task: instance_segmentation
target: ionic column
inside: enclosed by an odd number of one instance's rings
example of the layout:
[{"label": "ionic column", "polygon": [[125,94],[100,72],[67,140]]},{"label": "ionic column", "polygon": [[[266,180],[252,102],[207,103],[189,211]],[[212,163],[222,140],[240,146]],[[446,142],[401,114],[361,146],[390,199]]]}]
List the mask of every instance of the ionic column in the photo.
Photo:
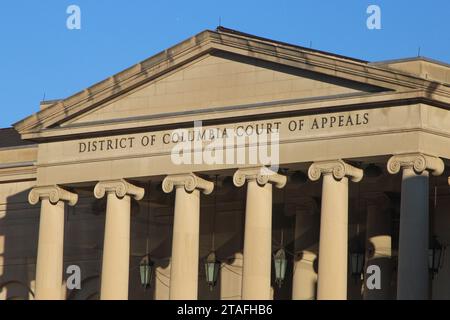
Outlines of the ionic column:
[{"label": "ionic column", "polygon": [[[387,300],[391,298],[390,293],[392,269],[392,262],[391,258],[392,254],[391,225],[392,218],[390,212],[390,200],[383,192],[376,192],[374,193],[366,194],[365,198],[367,202],[366,237],[366,253],[364,291],[363,296],[364,300]],[[373,266],[379,267],[380,274],[380,288],[367,288],[367,282],[368,279],[375,271],[367,272]]]},{"label": "ionic column", "polygon": [[94,189],[94,194],[97,199],[100,199],[107,195],[107,201],[103,251],[100,300],[128,300],[129,271],[130,247],[130,223],[131,197],[137,200],[141,200],[144,196],[144,189],[133,185],[122,179],[98,182]]},{"label": "ionic column", "polygon": [[191,173],[185,174],[167,176],[162,183],[162,188],[164,192],[169,193],[175,188],[175,198],[174,219],[170,279],[169,300],[196,300],[198,295],[199,234],[200,208],[200,190],[205,194],[210,194],[213,190],[214,184]]},{"label": "ionic column", "polygon": [[319,233],[318,205],[316,200],[310,197],[300,198],[300,202],[296,210],[296,215],[294,237],[295,241],[294,246],[295,253],[293,271],[292,300],[315,300],[316,296],[317,274],[314,268],[314,263],[317,257],[317,247],[316,245]]},{"label": "ionic column", "polygon": [[389,159],[387,166],[389,173],[395,174],[402,170],[402,184],[401,197],[400,220],[399,250],[398,265],[397,299],[428,299],[428,278],[429,214],[429,199],[428,195],[429,189],[429,171],[434,175],[439,175],[443,173],[444,169],[444,162],[439,158],[423,154],[418,153],[414,154],[395,155]]},{"label": "ionic column", "polygon": [[247,183],[246,210],[245,220],[243,274],[242,295],[242,300],[269,300],[271,297],[271,281],[272,227],[272,183],[278,188],[283,188],[286,183],[286,177],[271,171],[264,167],[257,168],[252,168],[240,169],[235,172],[233,179],[235,186],[240,187]]},{"label": "ionic column", "polygon": [[323,174],[321,209],[320,241],[319,246],[319,262],[317,295],[317,300],[347,300],[348,236],[348,178],[355,182],[359,182],[363,176],[363,171],[348,164],[341,160],[335,160],[333,161],[325,161],[313,163],[308,170],[308,176],[313,181],[318,181]]},{"label": "ionic column", "polygon": [[33,188],[29,194],[29,200],[30,204],[34,205],[41,201],[39,232],[36,272],[36,285],[35,300],[62,300],[63,298],[61,287],[63,276],[63,258],[64,236],[64,218],[65,214],[64,207],[64,201],[73,207],[77,202],[78,196],[57,186],[46,186]]}]

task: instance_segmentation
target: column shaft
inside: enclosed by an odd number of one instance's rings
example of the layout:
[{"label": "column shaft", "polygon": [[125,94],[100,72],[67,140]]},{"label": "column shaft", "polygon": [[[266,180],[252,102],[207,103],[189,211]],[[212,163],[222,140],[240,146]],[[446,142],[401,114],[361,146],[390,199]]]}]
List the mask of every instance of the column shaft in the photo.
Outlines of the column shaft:
[{"label": "column shaft", "polygon": [[272,234],[272,186],[269,182],[263,186],[259,186],[255,179],[247,182],[247,193],[244,240],[244,261],[243,270],[242,299],[247,300],[270,300],[270,293],[271,268]]},{"label": "column shaft", "polygon": [[191,172],[187,174],[183,174],[168,176],[163,180],[162,186],[163,192],[170,193],[175,189],[174,221],[173,230],[172,251],[170,275],[170,281],[169,298],[172,300],[194,300],[198,298],[199,231],[200,215],[200,191],[206,194],[211,194],[214,188],[214,184],[197,176]]},{"label": "column shaft", "polygon": [[101,300],[128,300],[129,269],[130,239],[130,215],[131,201],[130,196],[126,195],[122,198],[118,198],[115,192],[108,192],[107,197],[107,203],[104,242],[101,282]]},{"label": "column shaft", "polygon": [[398,270],[398,276],[397,299],[428,299],[428,240],[429,225],[428,202],[428,171],[423,171],[421,175],[416,174],[412,168],[408,167],[403,169],[402,182],[401,203],[400,224],[399,247]]},{"label": "column shaft", "polygon": [[61,287],[63,276],[63,257],[64,235],[64,202],[59,201],[55,204],[51,203],[48,198],[43,198],[41,202],[38,249],[36,271],[36,293],[35,298],[38,300],[59,300],[63,299]]},{"label": "column shaft", "polygon": [[348,178],[344,177],[339,181],[334,178],[332,174],[324,174],[323,178],[320,234],[318,283],[317,298],[320,300],[343,300],[347,299],[347,283],[348,243]]},{"label": "column shaft", "polygon": [[316,253],[304,250],[299,255],[294,262],[293,276],[292,299],[295,300],[315,300],[316,296],[317,274],[314,269],[314,262],[317,256]]},{"label": "column shaft", "polygon": [[[380,208],[380,206],[374,203],[367,206],[367,213],[366,232],[367,236],[366,245],[365,284],[363,298],[366,300],[387,300],[391,298],[390,292],[391,286],[392,264],[391,256],[392,252],[391,245],[391,216],[387,208]],[[367,272],[368,267],[374,265],[380,268],[380,289],[371,289],[367,287],[367,282],[369,275]]]},{"label": "column shaft", "polygon": [[399,249],[398,258],[397,299],[428,299],[428,252],[429,214],[428,210],[429,202],[428,194],[429,182],[429,173],[438,176],[444,172],[445,168],[444,162],[439,158],[434,156],[421,153],[395,155],[390,158],[387,164],[388,173],[395,174],[402,170],[402,181],[400,219]]},{"label": "column shaft", "polygon": [[294,246],[296,255],[294,259],[293,274],[292,299],[295,300],[316,300],[317,274],[314,268],[314,263],[317,257],[317,248],[313,248],[313,247],[317,241],[316,237],[319,233],[316,221],[317,215],[313,213],[306,213],[302,210],[296,214],[295,233],[295,242]]},{"label": "column shaft", "polygon": [[198,298],[198,291],[199,237],[200,201],[200,194],[198,189],[188,193],[183,186],[177,186],[176,191],[174,221],[170,278],[170,300],[194,300]]},{"label": "column shaft", "polygon": [[154,275],[155,279],[154,283],[154,289],[153,300],[169,300],[170,284],[170,263],[166,263],[168,262],[164,260],[162,261],[156,261],[154,268]]}]

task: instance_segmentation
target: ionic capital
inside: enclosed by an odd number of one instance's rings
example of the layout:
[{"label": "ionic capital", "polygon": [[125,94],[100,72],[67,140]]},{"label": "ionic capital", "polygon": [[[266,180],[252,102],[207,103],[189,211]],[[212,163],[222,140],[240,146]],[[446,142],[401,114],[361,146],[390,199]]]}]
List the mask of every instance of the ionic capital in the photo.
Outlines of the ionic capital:
[{"label": "ionic capital", "polygon": [[279,188],[283,188],[286,184],[287,180],[286,176],[279,174],[265,167],[255,167],[249,168],[238,169],[235,173],[233,177],[233,182],[235,186],[240,187],[244,185],[246,181],[254,181],[256,180],[259,185],[263,186],[270,182],[275,185],[275,187]]},{"label": "ionic capital", "polygon": [[165,193],[169,193],[173,191],[174,187],[183,187],[188,192],[192,192],[197,189],[201,191],[206,195],[211,194],[214,188],[214,183],[201,178],[192,173],[186,174],[179,174],[167,176],[162,183],[162,188]]},{"label": "ionic capital", "polygon": [[345,177],[349,177],[353,182],[358,182],[362,180],[363,174],[363,170],[348,164],[342,160],[338,160],[322,161],[313,163],[309,168],[308,172],[308,176],[310,180],[315,181],[319,180],[322,175],[331,174],[336,180],[340,180]]},{"label": "ionic capital", "polygon": [[426,170],[431,172],[433,175],[437,176],[442,174],[445,168],[444,163],[441,158],[420,153],[413,153],[407,154],[395,155],[390,158],[387,164],[387,169],[389,173],[394,174],[398,173],[400,169],[409,168],[414,169],[415,172],[419,174]]},{"label": "ionic capital", "polygon": [[60,201],[66,201],[70,206],[74,206],[78,200],[78,195],[63,189],[56,185],[51,185],[53,186],[48,186],[36,187],[31,190],[28,196],[29,203],[33,205],[37,204],[40,200],[44,199],[48,199],[52,204],[56,204]]},{"label": "ionic capital", "polygon": [[94,189],[94,195],[98,200],[104,197],[106,193],[114,193],[118,198],[122,198],[127,195],[132,196],[136,200],[140,200],[144,197],[145,191],[144,189],[129,183],[123,179],[119,179],[117,180],[113,180],[101,181],[97,183]]}]

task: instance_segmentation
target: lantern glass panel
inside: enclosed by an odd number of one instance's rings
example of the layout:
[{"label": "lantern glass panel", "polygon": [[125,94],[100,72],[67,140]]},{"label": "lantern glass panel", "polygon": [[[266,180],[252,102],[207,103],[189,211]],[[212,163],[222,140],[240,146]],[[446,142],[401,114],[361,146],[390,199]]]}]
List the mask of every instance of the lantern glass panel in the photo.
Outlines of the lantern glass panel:
[{"label": "lantern glass panel", "polygon": [[220,268],[220,262],[217,260],[214,252],[211,252],[206,259],[205,264],[205,271],[206,281],[211,290],[215,285],[217,281],[218,276],[218,272]]},{"label": "lantern glass panel", "polygon": [[359,275],[363,272],[364,264],[364,260],[365,254],[362,252],[357,252],[355,253],[351,253],[350,256],[351,269],[352,275]]},{"label": "lantern glass panel", "polygon": [[287,262],[285,251],[284,249],[279,249],[275,254],[274,258],[275,276],[275,280],[281,288],[282,281],[283,282],[284,281],[286,272]]},{"label": "lantern glass panel", "polygon": [[140,271],[141,285],[145,288],[149,287],[151,283],[152,279],[153,265],[153,263],[149,257],[144,257],[141,262],[139,267]]},{"label": "lantern glass panel", "polygon": [[434,269],[434,251],[433,249],[429,249],[428,256],[429,269],[433,271]]}]

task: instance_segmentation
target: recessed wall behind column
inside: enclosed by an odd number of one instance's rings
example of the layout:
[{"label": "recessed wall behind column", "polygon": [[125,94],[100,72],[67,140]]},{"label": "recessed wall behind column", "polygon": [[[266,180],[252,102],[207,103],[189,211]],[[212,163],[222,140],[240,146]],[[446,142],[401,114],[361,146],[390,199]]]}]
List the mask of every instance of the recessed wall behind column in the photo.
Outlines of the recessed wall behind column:
[{"label": "recessed wall behind column", "polygon": [[31,206],[28,202],[28,195],[30,188],[34,186],[35,181],[20,182],[0,183],[0,289],[0,300],[9,299],[32,299],[33,295],[31,293],[34,289],[36,254],[37,247],[39,208]]}]

